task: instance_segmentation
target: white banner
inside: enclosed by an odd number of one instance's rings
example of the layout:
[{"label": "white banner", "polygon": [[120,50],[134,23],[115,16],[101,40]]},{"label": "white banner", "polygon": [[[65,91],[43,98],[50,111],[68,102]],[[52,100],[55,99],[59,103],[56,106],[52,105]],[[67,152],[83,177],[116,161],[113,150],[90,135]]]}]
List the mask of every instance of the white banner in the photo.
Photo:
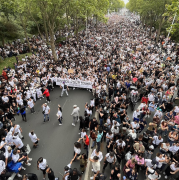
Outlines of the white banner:
[{"label": "white banner", "polygon": [[92,82],[90,81],[84,81],[78,80],[66,79],[56,78],[56,85],[62,85],[64,81],[65,83],[68,87],[83,88],[92,89]]}]

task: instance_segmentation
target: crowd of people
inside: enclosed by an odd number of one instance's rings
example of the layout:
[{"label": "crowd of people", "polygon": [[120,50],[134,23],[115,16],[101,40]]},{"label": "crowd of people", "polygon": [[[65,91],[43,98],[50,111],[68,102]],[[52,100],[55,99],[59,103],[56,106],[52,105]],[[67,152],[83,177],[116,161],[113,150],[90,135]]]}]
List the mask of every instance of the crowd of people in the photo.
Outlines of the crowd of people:
[{"label": "crowd of people", "polygon": [[[22,140],[23,139],[22,130],[18,124],[14,124],[15,115],[21,114],[23,122],[29,121],[25,114],[28,107],[33,114],[35,111],[35,102],[46,96],[47,102],[42,105],[44,118],[44,122],[49,121],[50,108],[47,104],[54,100],[49,97],[56,85],[57,78],[61,79],[89,81],[92,83],[92,91],[94,98],[90,102],[85,104],[85,110],[84,114],[80,114],[79,108],[76,104],[72,113],[74,127],[79,120],[81,137],[74,144],[74,156],[72,160],[64,169],[63,179],[75,180],[81,179],[86,168],[88,161],[92,162],[94,175],[89,179],[101,180],[106,178],[105,170],[109,164],[111,170],[110,179],[115,180],[124,179],[135,180],[139,178],[140,173],[145,174],[148,180],[160,179],[161,177],[168,178],[177,178],[177,173],[179,170],[179,139],[178,135],[179,125],[178,86],[178,73],[179,69],[178,60],[179,51],[175,42],[161,35],[157,43],[155,30],[150,35],[150,29],[135,21],[131,21],[132,15],[129,18],[116,15],[109,16],[108,24],[99,23],[98,30],[91,24],[87,37],[85,32],[80,32],[78,41],[73,37],[66,41],[56,46],[56,53],[58,60],[54,61],[51,49],[41,40],[33,38],[36,50],[30,57],[26,56],[24,61],[18,61],[14,69],[5,67],[0,78],[0,88],[1,92],[0,105],[0,112],[1,118],[0,123],[1,149],[0,166],[0,178],[5,179],[11,175],[11,171],[17,173],[18,178],[23,176],[18,172],[25,168],[22,164],[29,166],[32,158],[29,158]],[[50,180],[54,180],[55,176],[52,169],[48,166],[46,158],[40,157],[37,162],[37,167],[43,172],[44,180],[47,173]],[[39,139],[32,130],[29,135],[34,147],[37,148]],[[57,117],[59,121],[59,125],[62,125],[62,108],[58,105]],[[130,107],[133,107],[133,99],[136,99],[140,104],[132,113],[130,118]],[[69,87],[63,82],[60,86],[62,89],[61,97],[65,91],[67,96]],[[71,169],[72,161],[79,160],[80,168]],[[27,174],[22,179],[37,179],[36,174]],[[106,145],[107,154],[101,151],[101,143]],[[12,45],[10,49],[16,52],[16,47]],[[93,149],[92,154],[89,154],[89,148]],[[19,42],[20,48],[26,46]],[[86,152],[82,153],[82,145]],[[94,117],[95,111],[99,117]],[[121,166],[123,161],[125,167]],[[101,163],[103,159],[104,164]]]}]

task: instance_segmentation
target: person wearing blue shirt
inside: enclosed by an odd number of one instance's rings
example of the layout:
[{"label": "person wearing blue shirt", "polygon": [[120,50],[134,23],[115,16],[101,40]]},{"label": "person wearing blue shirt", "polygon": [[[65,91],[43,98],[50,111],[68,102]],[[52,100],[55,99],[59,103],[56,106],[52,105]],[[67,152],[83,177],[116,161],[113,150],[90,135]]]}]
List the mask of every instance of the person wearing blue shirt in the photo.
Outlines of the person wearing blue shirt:
[{"label": "person wearing blue shirt", "polygon": [[[98,152],[100,150],[100,146],[101,140],[103,136],[103,132],[101,128],[99,130],[96,138],[97,148]],[[91,148],[93,148],[95,144],[95,142],[94,140]]]},{"label": "person wearing blue shirt", "polygon": [[23,121],[27,122],[26,115],[26,107],[22,105],[18,111],[17,113],[19,116],[19,113],[21,113],[22,119]]}]

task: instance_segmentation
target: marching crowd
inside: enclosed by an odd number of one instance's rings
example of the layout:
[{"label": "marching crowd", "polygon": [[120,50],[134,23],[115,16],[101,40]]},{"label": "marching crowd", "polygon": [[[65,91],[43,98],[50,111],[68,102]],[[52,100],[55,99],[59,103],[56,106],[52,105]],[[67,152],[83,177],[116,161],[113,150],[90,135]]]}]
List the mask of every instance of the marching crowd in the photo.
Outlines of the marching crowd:
[{"label": "marching crowd", "polygon": [[[33,38],[35,45],[35,52],[30,57],[26,56],[24,61],[18,61],[15,65],[15,69],[5,67],[0,78],[0,89],[1,93],[0,104],[0,135],[1,141],[0,148],[1,152],[0,159],[0,178],[4,180],[13,172],[17,173],[18,178],[22,176],[19,172],[25,168],[24,165],[29,166],[32,158],[28,157],[27,150],[22,140],[23,139],[22,130],[20,126],[14,122],[16,114],[21,114],[23,122],[29,121],[25,114],[28,107],[33,114],[35,111],[35,102],[45,96],[48,102],[42,105],[44,118],[43,122],[50,121],[50,108],[47,104],[54,100],[50,98],[50,94],[56,86],[57,77],[63,80],[67,79],[89,81],[92,83],[92,91],[94,98],[90,102],[85,104],[85,113],[80,115],[79,108],[76,104],[72,113],[74,127],[79,120],[80,137],[78,141],[74,143],[74,156],[70,163],[64,167],[63,179],[75,180],[81,179],[88,163],[91,160],[94,174],[90,179],[99,180],[103,180],[107,177],[105,170],[109,164],[111,169],[110,180],[126,179],[135,180],[139,178],[139,174],[142,173],[146,175],[147,180],[154,180],[164,177],[165,179],[178,177],[179,165],[179,139],[178,134],[179,126],[178,83],[177,79],[179,70],[178,59],[179,52],[177,48],[177,44],[161,35],[159,42],[156,42],[156,33],[154,30],[151,35],[148,27],[139,24],[117,15],[110,16],[107,26],[101,23],[97,31],[92,24],[89,28],[89,32],[86,37],[84,32],[80,32],[78,42],[74,37],[56,46],[57,61],[53,60],[52,50],[41,40]],[[37,161],[37,168],[41,170],[45,178],[47,173],[50,180],[55,180],[54,171],[48,166],[46,158],[40,157]],[[39,139],[35,133],[31,130],[29,137],[33,143],[33,147],[37,148]],[[129,117],[130,107],[134,107],[134,103],[132,100],[134,97],[141,102],[138,108],[132,112],[132,117]],[[59,104],[57,115],[59,121],[59,125],[62,125],[62,109]],[[65,91],[68,97],[68,88],[64,81],[60,86],[62,89],[61,97]],[[37,179],[37,175],[29,173],[22,178],[25,179]],[[80,168],[71,169],[72,162],[79,160]],[[106,145],[107,154],[101,151],[101,143]],[[9,48],[14,51],[18,50],[13,45]],[[98,118],[94,117],[94,112],[97,112]],[[89,154],[89,148],[93,149],[91,154]],[[82,148],[86,149],[85,153],[82,153]],[[19,47],[24,46],[20,42]],[[125,166],[121,166],[123,161]],[[104,164],[101,163],[103,159]]]}]

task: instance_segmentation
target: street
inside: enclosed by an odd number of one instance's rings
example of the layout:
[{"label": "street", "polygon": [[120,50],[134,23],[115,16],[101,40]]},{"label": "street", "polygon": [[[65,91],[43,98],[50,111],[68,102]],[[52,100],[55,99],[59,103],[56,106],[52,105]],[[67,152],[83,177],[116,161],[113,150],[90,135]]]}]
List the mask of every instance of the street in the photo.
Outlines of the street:
[{"label": "street", "polygon": [[[29,144],[31,148],[31,153],[30,151],[29,157],[33,158],[32,163],[30,167],[26,166],[26,171],[21,170],[21,174],[30,173],[36,173],[39,179],[43,178],[41,170],[37,170],[37,161],[40,156],[46,159],[48,164],[53,170],[56,176],[59,177],[61,172],[63,175],[63,168],[70,162],[73,157],[73,145],[75,141],[77,141],[80,135],[78,135],[79,131],[79,121],[75,127],[72,126],[72,116],[70,116],[73,109],[74,103],[80,107],[80,115],[84,115],[84,106],[87,101],[88,103],[91,97],[92,99],[92,93],[86,90],[78,90],[78,89],[69,91],[69,97],[66,97],[65,93],[63,97],[59,97],[61,89],[57,87],[50,94],[51,103],[48,104],[51,110],[50,115],[50,122],[43,123],[43,117],[41,105],[46,102],[45,98],[37,101],[35,105],[35,109],[36,113],[30,115],[30,111],[28,108],[27,115],[27,122],[22,121],[20,116],[16,116],[17,120],[13,123],[19,124],[22,128],[24,137],[23,141],[25,145]],[[35,149],[32,147],[33,145],[28,135],[28,134],[32,129],[36,133],[38,138],[40,139],[38,148]],[[57,111],[57,105],[60,104],[63,109],[63,125],[59,126],[56,115]],[[76,166],[79,170],[79,162],[73,162],[72,168]]]}]

